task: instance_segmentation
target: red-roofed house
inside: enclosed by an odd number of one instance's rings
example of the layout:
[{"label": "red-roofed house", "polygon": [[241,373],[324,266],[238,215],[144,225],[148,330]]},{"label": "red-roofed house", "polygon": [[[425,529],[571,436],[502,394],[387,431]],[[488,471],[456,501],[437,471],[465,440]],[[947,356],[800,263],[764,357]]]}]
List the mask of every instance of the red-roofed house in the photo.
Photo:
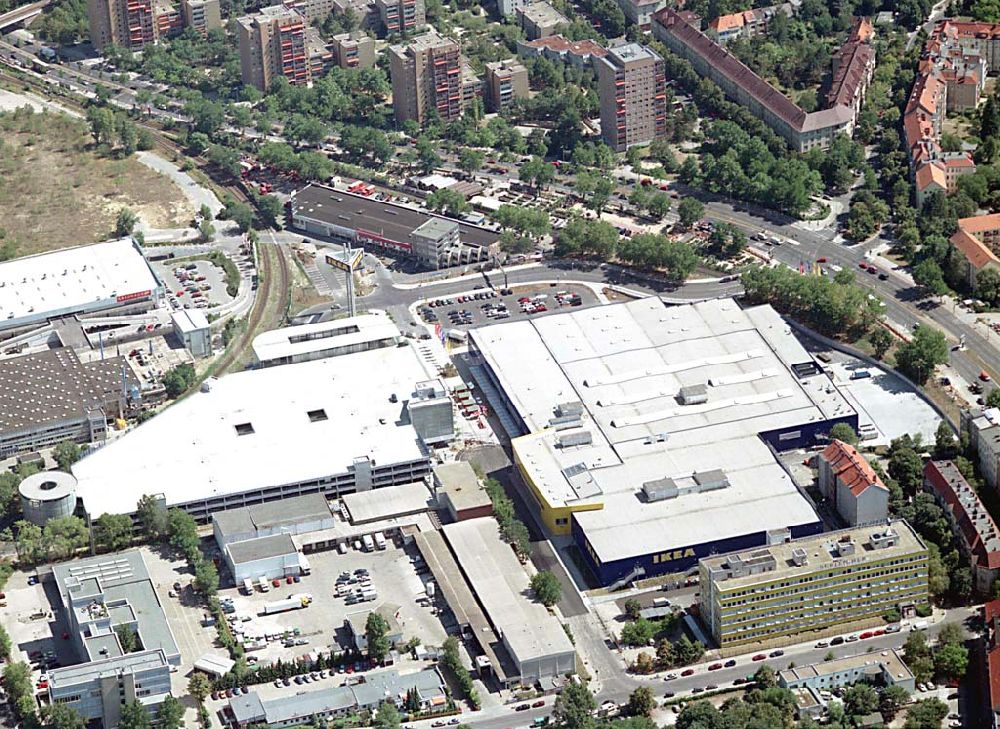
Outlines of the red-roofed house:
[{"label": "red-roofed house", "polygon": [[1000,214],[991,214],[958,219],[958,228],[949,240],[957,251],[961,253],[966,263],[966,278],[970,286],[975,286],[977,274],[988,267],[1000,271],[1000,258],[996,255],[1000,245]]},{"label": "red-roofed house", "polygon": [[952,461],[929,461],[924,469],[924,489],[932,493],[944,513],[957,539],[962,553],[972,566],[975,588],[979,594],[989,594],[994,581],[1000,574],[1000,530],[973,489]]},{"label": "red-roofed house", "polygon": [[987,661],[988,701],[990,709],[992,729],[1000,729],[1000,600],[994,600],[984,604],[984,622],[986,630],[985,643],[986,643]]},{"label": "red-roofed house", "polygon": [[819,487],[822,494],[833,503],[838,513],[851,526],[882,521],[888,517],[889,491],[868,463],[853,446],[834,439],[819,455],[818,461],[819,475]]}]

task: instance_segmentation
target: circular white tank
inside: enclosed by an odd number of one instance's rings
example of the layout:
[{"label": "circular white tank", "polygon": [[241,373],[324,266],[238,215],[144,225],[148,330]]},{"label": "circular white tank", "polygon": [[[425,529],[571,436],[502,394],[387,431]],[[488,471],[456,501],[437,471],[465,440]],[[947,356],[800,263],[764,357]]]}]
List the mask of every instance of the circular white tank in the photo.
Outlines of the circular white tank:
[{"label": "circular white tank", "polygon": [[29,476],[20,483],[19,489],[23,514],[25,519],[40,526],[45,525],[49,520],[72,515],[76,506],[76,480],[71,474],[60,471],[48,471]]}]

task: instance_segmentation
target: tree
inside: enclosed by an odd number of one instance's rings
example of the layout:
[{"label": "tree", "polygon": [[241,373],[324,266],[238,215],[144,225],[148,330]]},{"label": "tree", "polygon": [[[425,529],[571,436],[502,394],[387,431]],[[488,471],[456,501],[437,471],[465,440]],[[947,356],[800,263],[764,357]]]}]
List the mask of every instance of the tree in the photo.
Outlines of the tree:
[{"label": "tree", "polygon": [[886,353],[891,347],[894,341],[892,334],[885,328],[878,326],[869,335],[869,342],[873,349],[874,356],[879,359],[882,359]]},{"label": "tree", "polygon": [[656,701],[650,688],[643,686],[636,689],[631,693],[625,710],[628,715],[640,717],[648,717],[656,707]]},{"label": "tree", "polygon": [[777,687],[777,676],[774,670],[771,666],[764,664],[758,668],[753,677],[756,687],[760,689],[769,689]]},{"label": "tree", "polygon": [[839,440],[852,446],[856,446],[859,441],[858,435],[850,425],[846,423],[837,423],[831,427],[829,435],[831,439]]},{"label": "tree", "polygon": [[624,626],[621,631],[621,642],[627,646],[631,646],[635,647],[648,645],[654,636],[655,630],[654,624],[647,620],[640,618],[640,619],[629,623]]},{"label": "tree", "polygon": [[26,564],[36,564],[46,558],[47,548],[43,536],[42,528],[28,521],[20,520],[14,524],[16,533],[15,542],[15,547],[20,561]]},{"label": "tree", "polygon": [[975,292],[978,297],[991,304],[995,303],[1000,297],[1000,273],[992,268],[985,268],[976,275],[976,281]]},{"label": "tree", "polygon": [[136,652],[141,649],[139,638],[136,632],[128,625],[122,624],[115,626],[115,630],[122,652],[126,654]]},{"label": "tree", "polygon": [[865,716],[874,712],[878,709],[879,703],[879,696],[877,691],[869,685],[864,683],[858,683],[846,690],[844,694],[843,700],[847,714],[855,717]]},{"label": "tree", "polygon": [[49,552],[57,558],[66,558],[83,548],[89,543],[89,531],[83,519],[75,516],[68,516],[51,519],[47,522],[43,530],[43,542]]},{"label": "tree", "polygon": [[485,155],[481,152],[467,147],[460,149],[458,164],[459,168],[470,174],[477,171],[482,168]]},{"label": "tree", "polygon": [[530,579],[530,587],[534,591],[536,599],[546,607],[550,607],[558,603],[561,598],[561,585],[558,579],[552,572],[546,571],[539,571]]},{"label": "tree", "polygon": [[949,643],[937,649],[934,655],[934,665],[937,672],[953,679],[961,679],[965,674],[968,667],[968,650],[963,644]]},{"label": "tree", "polygon": [[894,684],[885,688],[881,693],[879,711],[891,721],[895,716],[899,709],[910,701],[910,694],[902,686]]},{"label": "tree", "polygon": [[263,220],[268,227],[276,227],[281,228],[279,222],[283,214],[283,207],[281,201],[273,195],[267,194],[263,195],[254,195],[253,198]]},{"label": "tree", "polygon": [[81,449],[79,445],[72,441],[67,440],[59,443],[53,450],[53,458],[61,471],[69,472],[71,466],[79,460],[81,456]]},{"label": "tree", "polygon": [[10,657],[12,642],[8,633],[4,627],[0,624],[0,661],[7,661]]},{"label": "tree", "polygon": [[190,557],[197,553],[200,542],[196,521],[191,515],[179,508],[171,508],[167,513],[167,533],[170,545],[179,551]]},{"label": "tree", "polygon": [[427,198],[426,202],[429,209],[445,213],[453,216],[457,216],[469,209],[468,204],[464,196],[453,189],[443,188],[432,193]]},{"label": "tree", "polygon": [[188,685],[188,691],[200,705],[211,692],[211,683],[205,674],[199,671],[195,671],[189,680]]},{"label": "tree", "polygon": [[915,702],[907,712],[906,720],[904,725],[905,729],[939,729],[942,721],[948,713],[948,705],[936,698]]},{"label": "tree", "polygon": [[148,713],[143,704],[136,700],[124,704],[122,708],[121,715],[118,724],[119,729],[151,729],[151,721]]},{"label": "tree", "polygon": [[949,288],[945,281],[943,272],[939,264],[934,260],[929,258],[922,261],[913,267],[912,272],[913,279],[916,284],[934,295],[942,295],[948,292]]},{"label": "tree", "polygon": [[93,106],[88,109],[86,117],[89,125],[91,133],[97,145],[110,145],[113,143],[115,128],[115,123],[114,114],[112,110],[106,107],[101,107]]},{"label": "tree", "polygon": [[704,214],[704,205],[696,199],[692,198],[685,198],[678,204],[678,211],[679,221],[682,227],[689,228],[702,218]]},{"label": "tree", "polygon": [[137,215],[130,208],[124,207],[119,210],[116,221],[116,227],[115,231],[117,236],[122,237],[131,235],[138,221]]},{"label": "tree", "polygon": [[144,533],[157,540],[167,534],[167,514],[166,509],[162,501],[151,495],[143,495],[137,502],[136,512]]},{"label": "tree", "polygon": [[251,229],[253,221],[253,209],[247,204],[234,201],[230,201],[220,213],[220,218],[232,220],[239,228],[242,233],[246,233]]},{"label": "tree", "polygon": [[200,593],[208,597],[215,595],[218,591],[219,581],[218,571],[213,562],[206,560],[200,560],[196,563],[194,586]]},{"label": "tree", "polygon": [[948,346],[944,335],[941,331],[925,325],[916,330],[911,341],[900,346],[896,354],[896,364],[900,370],[918,385],[923,385],[931,375],[935,366],[947,362],[948,358]]},{"label": "tree", "polygon": [[624,611],[626,616],[631,620],[638,620],[640,616],[641,604],[636,598],[627,598],[624,604]]},{"label": "tree", "polygon": [[50,705],[46,711],[47,717],[46,725],[55,729],[85,729],[86,723],[77,711],[65,703],[57,702]]},{"label": "tree", "polygon": [[184,363],[174,367],[165,373],[162,380],[167,396],[171,398],[177,398],[186,391],[195,382],[197,375],[193,366],[189,363]]},{"label": "tree", "polygon": [[401,722],[400,716],[394,704],[390,701],[385,701],[379,706],[374,717],[372,726],[376,729],[399,729]]},{"label": "tree", "polygon": [[433,172],[433,170],[441,165],[442,161],[430,140],[422,136],[417,140],[416,147],[420,169],[426,174]]},{"label": "tree", "polygon": [[368,655],[373,664],[382,664],[392,645],[387,636],[389,625],[385,618],[377,612],[370,612],[366,621],[366,635]]},{"label": "tree", "polygon": [[557,696],[553,709],[552,716],[556,725],[568,729],[596,729],[596,723],[593,713],[596,708],[596,702],[591,692],[585,685],[572,682],[565,686],[561,694]]},{"label": "tree", "polygon": [[184,707],[178,699],[168,694],[158,709],[156,716],[157,729],[179,729],[183,724]]}]

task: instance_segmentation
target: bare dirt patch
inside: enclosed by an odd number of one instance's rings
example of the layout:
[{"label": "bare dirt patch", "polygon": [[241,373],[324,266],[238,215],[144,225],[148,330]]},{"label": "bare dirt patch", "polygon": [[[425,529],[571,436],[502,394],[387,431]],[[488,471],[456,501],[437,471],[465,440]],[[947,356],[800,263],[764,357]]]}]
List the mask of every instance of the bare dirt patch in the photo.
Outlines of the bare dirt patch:
[{"label": "bare dirt patch", "polygon": [[20,109],[0,116],[0,225],[6,232],[6,240],[16,240],[16,255],[22,256],[104,240],[113,234],[118,210],[129,206],[149,225],[156,228],[185,227],[195,212],[173,182],[131,158],[119,159],[100,156],[94,148],[85,123],[61,114]]}]

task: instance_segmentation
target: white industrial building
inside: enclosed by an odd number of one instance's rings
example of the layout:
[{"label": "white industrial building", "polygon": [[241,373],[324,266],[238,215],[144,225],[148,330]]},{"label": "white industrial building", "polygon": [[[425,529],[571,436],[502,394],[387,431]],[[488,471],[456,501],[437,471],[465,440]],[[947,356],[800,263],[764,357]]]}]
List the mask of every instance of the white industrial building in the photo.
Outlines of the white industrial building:
[{"label": "white industrial building", "polygon": [[56,317],[116,309],[127,310],[146,310],[156,305],[163,297],[164,289],[135,242],[130,238],[111,241],[35,255],[0,263],[0,331],[26,330]]},{"label": "white industrial building", "polygon": [[182,309],[172,313],[171,317],[174,332],[189,352],[196,358],[203,358],[212,354],[210,325],[204,312],[198,309]]},{"label": "white industrial building", "polygon": [[362,315],[277,329],[264,332],[255,337],[252,344],[255,362],[261,367],[290,364],[344,355],[374,349],[397,346],[401,338],[399,330],[385,312],[375,311]]},{"label": "white industrial building", "polygon": [[302,559],[290,535],[286,533],[229,543],[223,549],[227,565],[233,577],[234,583],[238,585],[248,580],[283,578],[292,575],[299,575],[302,571]]},{"label": "white industrial building", "polygon": [[501,541],[496,521],[491,518],[476,518],[443,526],[445,537],[494,630],[507,650],[520,676],[521,683],[526,685],[576,672],[575,650],[558,620],[542,605],[526,597],[530,592],[528,575],[508,544]]},{"label": "white industrial building", "polygon": [[[104,513],[134,513],[140,496],[148,494],[160,497],[166,507],[179,507],[203,521],[214,512],[312,493],[334,496],[423,480],[430,468],[429,449],[418,423],[411,422],[407,403],[416,385],[432,374],[413,348],[399,345],[334,358],[241,372],[205,382],[201,391],[177,403],[73,466],[83,507],[93,519]],[[437,430],[425,434],[430,438],[437,437]]]},{"label": "white industrial building", "polygon": [[26,520],[42,527],[50,520],[73,515],[77,503],[76,488],[76,480],[71,474],[60,471],[45,471],[25,477],[18,486],[23,515]]},{"label": "white industrial building", "polygon": [[331,512],[328,501],[321,493],[307,495],[214,513],[212,517],[213,533],[218,546],[222,548],[231,543],[280,534],[298,535],[336,527],[336,518]]},{"label": "white industrial building", "polygon": [[667,308],[655,296],[634,301],[552,315],[538,319],[492,325],[470,331],[470,368],[510,437],[515,462],[539,509],[541,520],[553,535],[572,536],[585,562],[601,585],[612,585],[644,575],[677,574],[693,569],[701,557],[821,532],[821,520],[772,452],[824,443],[832,426],[840,421],[857,427],[857,413],[770,305],[742,309],[730,299]]}]

